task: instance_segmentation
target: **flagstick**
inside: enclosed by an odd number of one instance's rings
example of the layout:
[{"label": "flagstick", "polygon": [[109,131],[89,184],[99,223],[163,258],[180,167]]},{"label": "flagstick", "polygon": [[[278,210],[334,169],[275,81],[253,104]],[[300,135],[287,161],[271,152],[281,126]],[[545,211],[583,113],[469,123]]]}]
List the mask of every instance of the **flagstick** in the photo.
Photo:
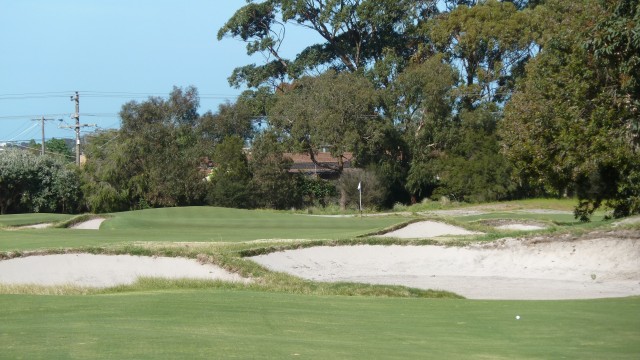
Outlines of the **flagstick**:
[{"label": "flagstick", "polygon": [[360,181],[358,186],[359,194],[359,201],[360,217],[362,217],[362,190],[361,183]]}]

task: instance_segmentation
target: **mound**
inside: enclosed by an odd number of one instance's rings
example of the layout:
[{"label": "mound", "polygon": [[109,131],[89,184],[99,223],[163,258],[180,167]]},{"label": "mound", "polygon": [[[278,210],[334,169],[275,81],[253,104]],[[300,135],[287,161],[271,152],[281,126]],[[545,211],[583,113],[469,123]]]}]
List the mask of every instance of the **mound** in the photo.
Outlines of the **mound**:
[{"label": "mound", "polygon": [[62,254],[55,255],[32,256],[0,261],[0,283],[7,284],[31,284],[49,286],[72,284],[76,286],[89,287],[107,287],[133,283],[140,277],[155,277],[173,279],[183,278],[213,280],[238,281],[244,280],[239,275],[233,274],[213,265],[207,264],[203,265],[194,260],[184,258],[150,257],[123,255]]},{"label": "mound", "polygon": [[640,236],[634,234],[631,238],[605,237],[579,239],[568,241],[544,241],[540,238],[525,241],[513,239],[464,247],[422,246],[380,246],[320,247],[292,250],[253,257],[254,261],[274,271],[281,271],[310,280],[333,282],[353,282],[400,285],[424,289],[438,289],[451,291],[472,299],[575,299],[620,297],[640,294]]}]

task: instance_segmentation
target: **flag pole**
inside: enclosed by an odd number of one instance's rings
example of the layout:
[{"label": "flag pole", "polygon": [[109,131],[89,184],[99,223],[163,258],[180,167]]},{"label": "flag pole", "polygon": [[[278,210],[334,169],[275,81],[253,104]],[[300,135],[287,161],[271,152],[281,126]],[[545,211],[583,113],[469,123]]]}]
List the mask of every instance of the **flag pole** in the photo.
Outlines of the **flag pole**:
[{"label": "flag pole", "polygon": [[358,185],[359,197],[359,201],[360,217],[362,217],[362,190],[361,183],[360,181]]}]

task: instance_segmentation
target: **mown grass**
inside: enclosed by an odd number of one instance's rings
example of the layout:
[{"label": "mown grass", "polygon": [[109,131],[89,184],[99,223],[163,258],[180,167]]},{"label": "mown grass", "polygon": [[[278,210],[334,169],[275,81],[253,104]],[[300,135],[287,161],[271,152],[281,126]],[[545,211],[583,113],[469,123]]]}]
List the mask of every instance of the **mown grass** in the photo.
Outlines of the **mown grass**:
[{"label": "mown grass", "polygon": [[88,296],[54,296],[0,295],[0,347],[5,358],[126,358],[147,359],[170,358],[243,358],[261,359],[282,358],[346,359],[359,358],[390,359],[406,358],[513,359],[586,358],[635,359],[640,352],[640,298],[583,301],[480,301],[296,295],[246,290],[222,289],[141,292]]},{"label": "mown grass", "polygon": [[41,213],[36,214],[18,214],[0,215],[0,228],[6,227],[21,226],[40,224],[47,223],[56,223],[67,220],[73,217],[73,215],[61,214]]},{"label": "mown grass", "polygon": [[0,231],[0,251],[21,251],[54,248],[73,248],[85,246],[98,246],[136,242],[230,242],[253,241],[263,239],[346,239],[385,228],[406,221],[405,217],[398,216],[384,217],[366,217],[328,218],[268,211],[255,211],[206,207],[189,207],[185,208],[155,209],[113,214],[103,223],[100,231],[90,230],[48,229],[9,231]]}]

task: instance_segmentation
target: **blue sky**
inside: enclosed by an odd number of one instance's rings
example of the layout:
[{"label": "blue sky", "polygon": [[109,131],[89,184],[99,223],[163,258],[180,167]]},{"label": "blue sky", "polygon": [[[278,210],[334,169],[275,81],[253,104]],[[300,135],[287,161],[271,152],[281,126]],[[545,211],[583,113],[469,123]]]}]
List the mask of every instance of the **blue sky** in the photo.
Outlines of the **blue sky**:
[{"label": "blue sky", "polygon": [[[193,85],[198,88],[202,98],[200,112],[215,110],[221,102],[233,100],[243,90],[231,88],[226,80],[235,67],[263,60],[260,56],[249,58],[246,54],[245,43],[228,37],[218,42],[217,31],[236,10],[246,4],[246,0],[172,0],[0,0],[0,112],[0,141],[40,139],[40,127],[30,118],[44,116],[64,120],[46,122],[46,138],[74,137],[73,131],[58,128],[60,124],[72,124],[70,114],[74,112],[74,103],[69,99],[75,90],[80,92],[81,123],[95,123],[101,128],[115,128],[119,126],[118,112],[123,104],[131,100],[143,101],[148,95],[167,95],[174,85],[182,87]],[[303,45],[305,35],[299,26],[286,33],[291,55]]]}]

